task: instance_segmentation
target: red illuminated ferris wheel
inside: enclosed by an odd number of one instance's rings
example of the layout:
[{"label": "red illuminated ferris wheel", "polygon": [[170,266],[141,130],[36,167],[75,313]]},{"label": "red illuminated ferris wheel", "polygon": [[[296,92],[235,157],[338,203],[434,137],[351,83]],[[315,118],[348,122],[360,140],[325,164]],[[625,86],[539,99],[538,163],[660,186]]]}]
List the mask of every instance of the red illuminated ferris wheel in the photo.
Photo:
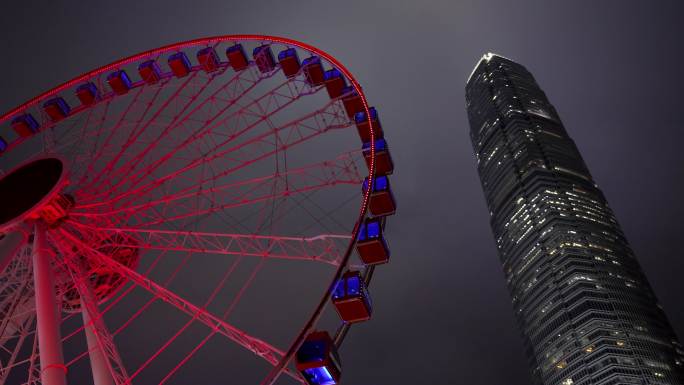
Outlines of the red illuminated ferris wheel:
[{"label": "red illuminated ferris wheel", "polygon": [[247,34],[199,39],[144,52],[90,72],[42,94],[0,117],[0,384],[32,384],[59,385],[92,382],[96,385],[210,383],[290,383],[339,384],[341,371],[337,350],[351,324],[371,318],[371,304],[367,289],[375,266],[389,261],[389,250],[383,235],[386,219],[396,208],[388,180],[393,165],[376,110],[369,106],[359,85],[346,68],[333,57],[307,44],[282,38]]}]

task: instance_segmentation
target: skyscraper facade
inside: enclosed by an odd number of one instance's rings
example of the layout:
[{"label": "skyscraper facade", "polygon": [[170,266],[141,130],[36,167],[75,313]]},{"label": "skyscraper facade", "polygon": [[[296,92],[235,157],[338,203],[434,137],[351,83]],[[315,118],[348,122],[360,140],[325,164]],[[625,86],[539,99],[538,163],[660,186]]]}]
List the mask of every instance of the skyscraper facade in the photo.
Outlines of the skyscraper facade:
[{"label": "skyscraper facade", "polygon": [[477,165],[490,213],[493,232],[530,364],[534,383],[550,385],[611,384],[684,384],[684,353],[604,196],[593,180],[574,142],[568,135],[556,111],[530,73],[521,65],[498,55],[486,54],[477,65],[467,82],[466,96],[471,138],[477,158]]}]

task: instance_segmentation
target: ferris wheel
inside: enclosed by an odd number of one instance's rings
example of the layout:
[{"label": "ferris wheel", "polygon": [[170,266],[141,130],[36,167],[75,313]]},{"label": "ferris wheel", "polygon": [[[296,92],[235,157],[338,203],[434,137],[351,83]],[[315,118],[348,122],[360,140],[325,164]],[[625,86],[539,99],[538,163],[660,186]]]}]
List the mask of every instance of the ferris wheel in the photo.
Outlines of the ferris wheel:
[{"label": "ferris wheel", "polygon": [[289,39],[256,35],[229,35],[182,42],[131,56],[87,73],[57,87],[0,116],[0,384],[56,385],[90,383],[95,385],[217,383],[248,383],[339,384],[342,365],[337,351],[351,325],[370,319],[372,310],[368,288],[375,266],[388,262],[390,253],[384,234],[387,217],[397,209],[388,179],[394,168],[376,109],[369,105],[357,81],[337,59],[312,46]]}]

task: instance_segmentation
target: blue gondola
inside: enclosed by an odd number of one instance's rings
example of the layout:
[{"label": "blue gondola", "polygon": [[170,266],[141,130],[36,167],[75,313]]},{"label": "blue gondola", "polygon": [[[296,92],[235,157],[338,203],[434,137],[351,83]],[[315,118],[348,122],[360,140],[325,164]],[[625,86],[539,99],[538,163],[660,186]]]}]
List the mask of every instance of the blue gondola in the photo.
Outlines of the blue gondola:
[{"label": "blue gondola", "polygon": [[361,224],[356,245],[357,252],[361,260],[367,265],[375,265],[389,262],[390,251],[387,243],[383,235],[383,217],[377,218],[368,218]]},{"label": "blue gondola", "polygon": [[[374,178],[374,182],[372,187],[372,191],[370,195],[369,208],[370,212],[375,216],[386,216],[394,214],[396,211],[396,203],[390,187],[390,183],[389,178],[385,175],[379,175]],[[368,178],[365,178],[363,184],[362,190],[365,193],[368,188]]]},{"label": "blue gondola", "polygon": [[119,70],[109,74],[107,77],[107,81],[110,86],[115,93],[121,95],[126,94],[132,87],[132,83],[126,72],[123,70]]},{"label": "blue gondola", "polygon": [[246,68],[249,63],[243,47],[241,44],[236,44],[227,48],[226,53],[230,64],[232,68],[236,71],[240,71]]},{"label": "blue gondola", "polygon": [[145,82],[149,84],[153,84],[159,81],[161,77],[161,71],[158,65],[155,60],[149,60],[142,63],[138,66],[138,71],[140,76]]},{"label": "blue gondola", "polygon": [[301,65],[297,52],[294,48],[289,48],[282,51],[278,54],[278,59],[280,66],[283,71],[284,75],[289,78],[296,76],[300,69]]},{"label": "blue gondola", "polygon": [[0,153],[4,152],[7,149],[8,145],[8,144],[4,138],[0,137]]},{"label": "blue gondola", "polygon": [[341,319],[346,322],[351,323],[365,321],[371,318],[371,304],[370,297],[360,273],[357,271],[347,271],[338,282],[332,296],[332,301]]},{"label": "blue gondola", "polygon": [[324,73],[322,64],[318,56],[312,56],[307,58],[302,62],[302,66],[306,79],[310,86],[317,86],[323,84],[324,80]]},{"label": "blue gondola", "polygon": [[[382,138],[375,140],[376,166],[376,174],[382,174],[387,175],[393,173],[393,163],[386,140]],[[363,143],[362,148],[363,155],[367,165],[370,169],[371,151],[370,141]]]},{"label": "blue gondola", "polygon": [[191,68],[190,62],[187,56],[184,52],[178,52],[171,55],[168,59],[168,63],[171,70],[175,76],[179,78],[187,76],[190,72]]},{"label": "blue gondola", "polygon": [[[357,129],[362,141],[363,142],[367,142],[371,139],[369,126],[365,110],[356,114],[354,118]],[[377,111],[374,107],[369,107],[370,117],[374,128],[375,138],[378,139],[383,137],[382,129]]]},{"label": "blue gondola", "polygon": [[70,107],[62,97],[56,97],[49,100],[43,104],[44,110],[50,118],[52,122],[56,122],[61,120],[65,118],[69,115],[70,111]]},{"label": "blue gondola", "polygon": [[271,49],[269,45],[262,45],[257,47],[253,51],[253,57],[259,71],[263,73],[267,73],[273,71],[276,65],[274,57]]},{"label": "blue gondola", "polygon": [[81,101],[82,105],[88,106],[93,104],[99,97],[98,90],[94,83],[88,82],[78,86],[76,90],[76,94],[79,100]]},{"label": "blue gondola", "polygon": [[327,332],[323,331],[316,331],[309,334],[297,352],[295,358],[297,370],[299,370],[309,385],[335,385],[339,384],[341,373],[341,367],[337,350],[331,338]]},{"label": "blue gondola", "polygon": [[206,73],[210,73],[216,71],[220,65],[220,61],[218,55],[213,47],[206,47],[197,52],[197,57],[198,61]]},{"label": "blue gondola", "polygon": [[343,93],[344,89],[346,86],[346,81],[342,73],[338,69],[334,68],[329,70],[324,73],[324,80],[327,91],[331,99],[339,98]]},{"label": "blue gondola", "polygon": [[28,113],[18,116],[12,120],[11,125],[13,129],[19,136],[24,137],[28,137],[39,131],[40,125],[32,115]]}]

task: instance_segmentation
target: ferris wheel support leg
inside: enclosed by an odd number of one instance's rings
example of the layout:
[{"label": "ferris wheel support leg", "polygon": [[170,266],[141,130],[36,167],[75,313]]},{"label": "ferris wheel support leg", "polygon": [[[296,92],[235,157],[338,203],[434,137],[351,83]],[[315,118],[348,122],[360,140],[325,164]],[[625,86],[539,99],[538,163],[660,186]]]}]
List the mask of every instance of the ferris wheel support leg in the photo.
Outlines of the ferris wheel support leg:
[{"label": "ferris wheel support leg", "polygon": [[[86,338],[94,385],[114,385],[114,380],[111,374],[107,361],[108,359],[101,348],[96,335],[96,328],[85,303],[81,308]],[[82,298],[82,301],[87,301],[97,307],[91,285],[84,285],[85,293],[81,293],[88,298]]]},{"label": "ferris wheel support leg", "polygon": [[50,262],[52,251],[47,245],[45,227],[41,224],[36,224],[34,228],[34,240],[32,254],[34,277],[36,310],[41,377],[41,384],[46,385],[66,385],[66,368],[64,364],[60,330],[60,319],[55,288],[54,276]]}]

